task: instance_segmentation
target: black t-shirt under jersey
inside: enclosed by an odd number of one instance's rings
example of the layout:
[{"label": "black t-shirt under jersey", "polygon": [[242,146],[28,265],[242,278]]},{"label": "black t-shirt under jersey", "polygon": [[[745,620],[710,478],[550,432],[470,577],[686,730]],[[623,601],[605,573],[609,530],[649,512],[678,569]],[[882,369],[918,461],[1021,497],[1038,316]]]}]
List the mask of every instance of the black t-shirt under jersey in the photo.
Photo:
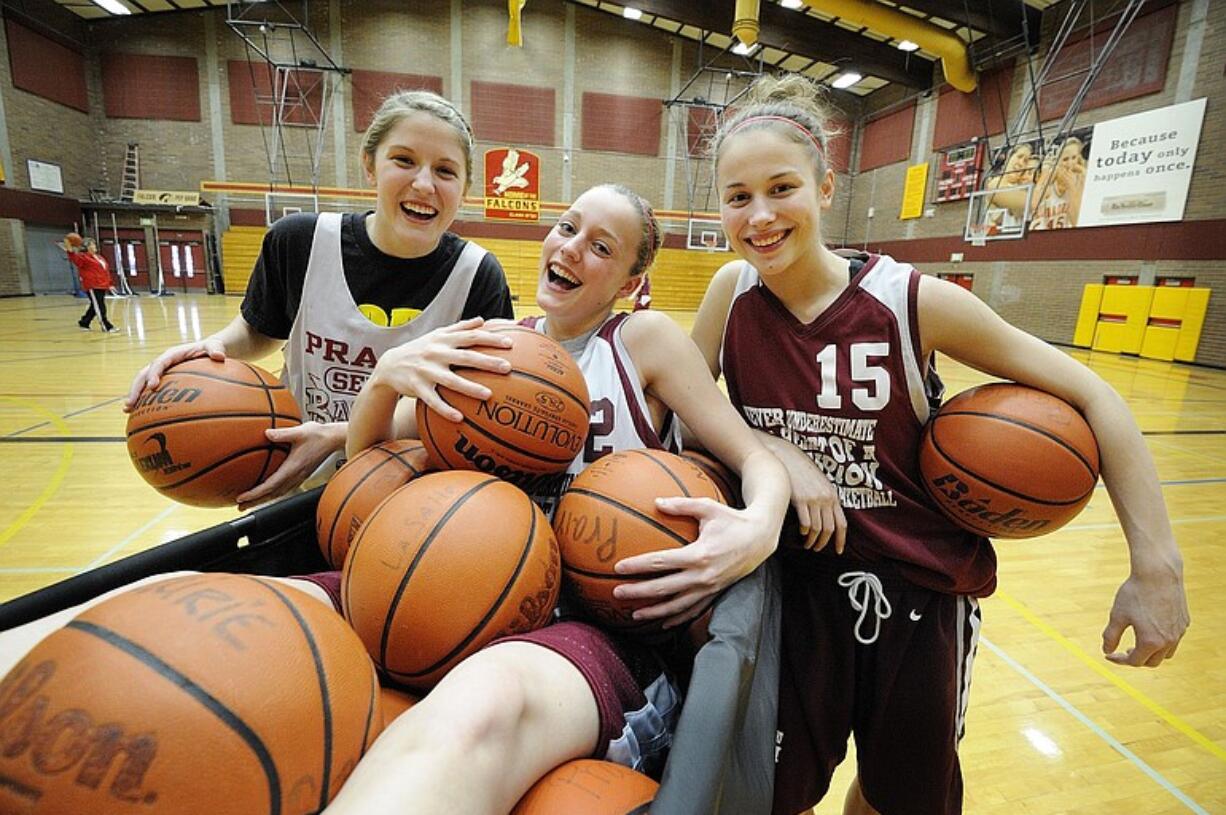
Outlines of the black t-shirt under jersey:
[{"label": "black t-shirt under jersey", "polygon": [[[393,314],[396,309],[424,310],[437,295],[453,269],[466,242],[448,231],[434,251],[423,257],[407,259],[387,255],[374,246],[365,228],[366,213],[344,213],[341,222],[341,257],[346,281],[354,301],[373,322],[400,324]],[[278,339],[288,339],[300,303],[318,215],[314,213],[301,213],[279,219],[266,234],[241,307],[243,318],[260,333]],[[462,317],[513,318],[512,300],[502,267],[492,253],[487,253],[480,263],[464,307]]]}]

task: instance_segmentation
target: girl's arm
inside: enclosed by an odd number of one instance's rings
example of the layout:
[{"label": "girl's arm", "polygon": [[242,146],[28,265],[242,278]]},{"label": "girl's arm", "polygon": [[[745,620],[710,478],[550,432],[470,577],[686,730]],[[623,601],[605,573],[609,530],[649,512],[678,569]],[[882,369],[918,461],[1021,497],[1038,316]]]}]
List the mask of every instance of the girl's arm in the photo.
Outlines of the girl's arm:
[{"label": "girl's arm", "polygon": [[705,448],[741,475],[746,508],[739,511],[705,498],[661,498],[656,504],[665,513],[695,516],[699,522],[699,538],[687,547],[628,558],[615,565],[620,574],[673,572],[661,577],[616,588],[616,596],[629,599],[668,598],[663,602],[636,612],[635,619],[665,619],[665,625],[677,625],[699,615],[716,594],[752,571],[774,551],[789,497],[788,475],[776,458],[764,448],[712,380],[702,354],[680,327],[665,315],[642,310],[629,317],[622,334],[647,391],[670,407]]},{"label": "girl's arm", "polygon": [[[1117,593],[1103,637],[1103,651],[1113,663],[1153,667],[1173,655],[1190,621],[1182,574],[1182,559],[1172,532],[1154,464],[1131,412],[1118,393],[1089,369],[1048,344],[1008,324],[974,295],[951,283],[927,276],[921,279],[917,302],[924,355],[935,349],[981,371],[1050,392],[1075,406],[1085,417],[1097,439],[1101,457],[1101,473],[1124,532],[1130,555],[1131,573]],[[1122,654],[1115,651],[1126,628],[1133,627],[1136,645]]]},{"label": "girl's arm", "polygon": [[[843,552],[846,530],[846,520],[836,490],[827,477],[806,453],[787,441],[758,430],[759,440],[784,464],[789,477],[791,503],[795,509],[805,548],[820,550],[833,538],[837,552]],[[722,373],[720,355],[726,321],[743,261],[735,260],[724,265],[713,277],[696,316],[690,336],[699,349],[715,381]],[[694,433],[686,424],[687,433]]]}]

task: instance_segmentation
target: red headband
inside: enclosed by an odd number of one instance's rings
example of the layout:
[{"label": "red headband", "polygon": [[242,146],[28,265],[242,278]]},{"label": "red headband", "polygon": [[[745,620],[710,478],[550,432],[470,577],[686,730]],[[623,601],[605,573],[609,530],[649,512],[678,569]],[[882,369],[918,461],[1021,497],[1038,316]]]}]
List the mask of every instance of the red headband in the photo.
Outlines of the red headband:
[{"label": "red headband", "polygon": [[753,115],[745,118],[729,131],[727,136],[731,136],[749,124],[764,121],[776,121],[785,123],[797,129],[805,135],[814,146],[820,156],[824,157],[824,151],[818,138],[807,128],[802,124],[788,117],[776,115]]}]

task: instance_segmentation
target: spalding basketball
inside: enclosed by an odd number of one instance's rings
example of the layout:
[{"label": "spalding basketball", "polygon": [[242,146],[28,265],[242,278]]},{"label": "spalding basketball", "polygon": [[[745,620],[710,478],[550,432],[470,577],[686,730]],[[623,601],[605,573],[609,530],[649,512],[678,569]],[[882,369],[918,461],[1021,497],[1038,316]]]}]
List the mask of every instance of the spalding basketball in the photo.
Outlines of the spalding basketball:
[{"label": "spalding basketball", "polygon": [[616,763],[590,759],[581,759],[567,762],[553,769],[539,780],[521,799],[510,815],[634,815],[646,815],[659,787],[655,781],[643,774]]},{"label": "spalding basketball", "polygon": [[618,561],[639,554],[684,546],[698,538],[698,521],[691,516],[669,515],[657,510],[655,500],[662,497],[705,497],[724,504],[719,487],[695,463],[661,450],[639,449],[610,454],[599,459],[576,476],[560,500],[554,518],[554,527],[562,554],[563,570],[568,588],[591,618],[609,627],[627,631],[653,631],[659,624],[654,621],[644,622],[633,620],[632,611],[648,603],[619,600],[612,595],[615,586],[643,578],[617,574],[613,568]]},{"label": "spalding basketball", "polygon": [[720,490],[725,502],[731,506],[743,507],[742,498],[740,491],[740,479],[731,469],[709,452],[696,448],[688,448],[679,453],[682,457],[694,463],[714,481]]},{"label": "spalding basketball", "polygon": [[363,451],[348,461],[332,476],[320,497],[316,512],[317,541],[324,556],[335,569],[341,568],[351,543],[361,524],[375,507],[394,490],[431,469],[423,446],[417,440],[395,440],[377,444]]},{"label": "spalding basketball", "polygon": [[437,469],[468,469],[488,473],[530,490],[536,476],[564,471],[585,445],[589,423],[589,398],[586,383],[577,363],[559,343],[529,327],[514,325],[491,328],[493,332],[511,335],[514,345],[509,349],[482,347],[475,350],[510,361],[512,369],[507,375],[467,368],[459,371],[462,375],[489,388],[493,395],[483,402],[440,386],[440,396],[464,415],[462,423],[444,419],[421,400],[416,404],[419,434]]},{"label": "spalding basketball", "polygon": [[345,562],[341,586],[343,612],[382,671],[392,681],[420,690],[428,690],[453,666],[499,636],[532,631],[549,621],[560,591],[560,563],[556,540],[545,516],[521,489],[491,476],[464,470],[425,474],[398,489],[376,507],[359,530]]},{"label": "spalding basketball", "polygon": [[322,811],[383,727],[377,676],[360,642],[339,615],[308,595],[273,581],[242,575],[200,574],[144,585],[94,606],[42,641],[0,682],[0,716],[5,722],[0,753],[0,810],[7,812],[249,815],[254,813]]},{"label": "spalding basketball", "polygon": [[995,383],[966,390],[946,402],[929,421],[920,444],[920,467],[925,489],[947,516],[967,530],[989,537],[1028,538],[1054,531],[1076,516],[1090,499],[1099,475],[1098,444],[1087,422],[1071,405],[1045,392],[1012,383]]},{"label": "spalding basketball", "polygon": [[266,480],[287,457],[289,446],[267,441],[265,430],[301,425],[301,412],[287,388],[268,372],[249,363],[231,359],[219,363],[206,357],[183,361],[164,371],[157,389],[143,392],[127,420],[127,446],[130,457],[141,476],[159,492],[181,503],[204,507],[234,505],[236,497]]}]

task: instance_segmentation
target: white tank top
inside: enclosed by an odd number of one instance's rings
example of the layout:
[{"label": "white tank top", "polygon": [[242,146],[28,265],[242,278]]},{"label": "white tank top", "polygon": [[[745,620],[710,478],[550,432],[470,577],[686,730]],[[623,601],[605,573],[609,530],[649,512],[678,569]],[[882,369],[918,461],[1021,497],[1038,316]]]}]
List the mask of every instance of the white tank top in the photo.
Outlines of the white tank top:
[{"label": "white tank top", "polygon": [[[591,404],[588,436],[583,451],[573,460],[564,474],[543,478],[528,491],[550,518],[558,500],[572,479],[589,464],[609,453],[650,447],[680,453],[679,425],[671,411],[666,415],[663,428],[659,433],[653,428],[650,410],[633,361],[624,344],[621,331],[629,314],[619,313],[613,315],[592,335],[576,358],[587,385]],[[530,318],[522,322],[545,334],[545,318]]]},{"label": "white tank top", "polygon": [[[361,313],[350,292],[343,269],[341,245],[341,213],[319,213],[300,303],[284,352],[286,384],[302,409],[305,419],[323,423],[348,421],[351,405],[381,355],[388,350],[460,319],[475,276],[486,250],[471,242],[467,242],[441,290],[420,314],[410,322],[392,327],[375,325]],[[340,450],[325,460],[305,486],[315,486],[334,473],[344,454]]]}]

